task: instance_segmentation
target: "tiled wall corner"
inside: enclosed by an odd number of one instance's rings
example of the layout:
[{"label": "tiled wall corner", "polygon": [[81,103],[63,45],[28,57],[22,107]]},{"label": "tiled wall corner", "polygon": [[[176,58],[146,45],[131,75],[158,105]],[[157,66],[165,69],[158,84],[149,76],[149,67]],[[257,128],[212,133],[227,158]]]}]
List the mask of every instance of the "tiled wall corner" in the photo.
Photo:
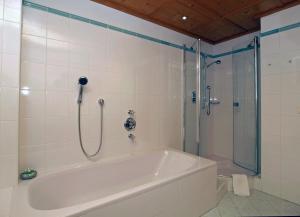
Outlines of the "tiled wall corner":
[{"label": "tiled wall corner", "polygon": [[1,65],[0,72],[0,173],[2,174],[0,177],[0,188],[6,188],[15,185],[18,179],[18,132],[19,100],[19,79],[20,57],[20,45],[21,23],[21,18],[22,0],[5,0],[0,2],[0,67]]}]

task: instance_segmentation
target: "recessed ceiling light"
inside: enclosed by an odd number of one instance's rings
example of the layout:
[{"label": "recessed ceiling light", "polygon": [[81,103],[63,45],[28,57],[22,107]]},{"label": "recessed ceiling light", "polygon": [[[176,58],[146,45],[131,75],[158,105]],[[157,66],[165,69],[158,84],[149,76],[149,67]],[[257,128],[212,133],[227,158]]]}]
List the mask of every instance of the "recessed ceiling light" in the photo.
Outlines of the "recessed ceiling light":
[{"label": "recessed ceiling light", "polygon": [[182,16],[182,20],[187,20],[187,16]]}]

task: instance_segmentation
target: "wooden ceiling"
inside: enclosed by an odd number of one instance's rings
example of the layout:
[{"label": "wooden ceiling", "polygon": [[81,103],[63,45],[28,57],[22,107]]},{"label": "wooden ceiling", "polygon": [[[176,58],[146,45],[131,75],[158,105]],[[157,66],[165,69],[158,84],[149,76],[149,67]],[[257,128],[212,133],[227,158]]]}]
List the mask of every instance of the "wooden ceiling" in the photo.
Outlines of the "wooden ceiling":
[{"label": "wooden ceiling", "polygon": [[[174,30],[206,41],[210,43],[214,44],[256,31],[260,29],[260,17],[273,13],[280,10],[300,4],[300,0],[92,0],[98,3],[108,6],[127,13],[144,19]],[[182,16],[187,16],[187,20],[182,20]]]}]

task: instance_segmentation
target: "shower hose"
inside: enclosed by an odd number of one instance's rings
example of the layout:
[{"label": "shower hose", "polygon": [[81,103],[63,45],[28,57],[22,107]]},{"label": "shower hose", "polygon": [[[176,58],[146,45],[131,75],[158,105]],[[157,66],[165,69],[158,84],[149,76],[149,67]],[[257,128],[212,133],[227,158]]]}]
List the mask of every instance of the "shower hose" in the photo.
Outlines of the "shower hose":
[{"label": "shower hose", "polygon": [[79,140],[81,149],[85,156],[89,159],[94,157],[100,152],[102,144],[103,130],[103,108],[104,102],[101,98],[100,100],[99,98],[98,103],[100,107],[100,139],[98,148],[96,152],[92,154],[89,154],[85,149],[83,145],[82,139],[81,124],[81,102],[78,103],[78,126]]}]

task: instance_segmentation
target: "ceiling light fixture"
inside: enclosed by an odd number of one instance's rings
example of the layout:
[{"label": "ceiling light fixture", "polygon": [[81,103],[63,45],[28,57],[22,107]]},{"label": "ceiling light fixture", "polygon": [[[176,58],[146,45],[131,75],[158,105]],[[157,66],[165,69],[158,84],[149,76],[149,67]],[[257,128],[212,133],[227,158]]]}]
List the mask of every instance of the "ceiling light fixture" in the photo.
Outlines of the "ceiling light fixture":
[{"label": "ceiling light fixture", "polygon": [[187,20],[187,16],[182,16],[182,20]]}]

